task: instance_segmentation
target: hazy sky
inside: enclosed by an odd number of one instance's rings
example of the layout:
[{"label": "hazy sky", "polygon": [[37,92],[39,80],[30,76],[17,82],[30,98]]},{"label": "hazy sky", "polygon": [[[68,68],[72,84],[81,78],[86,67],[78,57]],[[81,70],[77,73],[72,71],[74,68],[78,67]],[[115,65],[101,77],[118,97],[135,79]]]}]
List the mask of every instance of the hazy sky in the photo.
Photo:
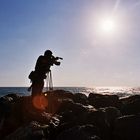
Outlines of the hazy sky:
[{"label": "hazy sky", "polygon": [[[29,86],[30,82],[28,78],[30,71],[34,70],[35,63],[39,55],[43,54],[45,50],[50,49],[52,50],[55,56],[59,56],[64,58],[60,67],[56,66],[52,68],[54,86],[86,86],[90,87],[99,86],[140,86],[140,0],[0,0],[0,86]],[[112,30],[108,32],[102,30],[101,26],[106,18],[111,18],[114,26]]]}]

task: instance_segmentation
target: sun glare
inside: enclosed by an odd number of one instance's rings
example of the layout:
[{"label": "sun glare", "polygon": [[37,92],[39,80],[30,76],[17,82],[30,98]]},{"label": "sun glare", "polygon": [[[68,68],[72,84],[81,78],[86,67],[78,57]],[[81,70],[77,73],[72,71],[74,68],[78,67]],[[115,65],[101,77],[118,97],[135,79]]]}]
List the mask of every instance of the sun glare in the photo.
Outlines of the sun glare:
[{"label": "sun glare", "polygon": [[116,27],[115,24],[114,20],[110,18],[106,18],[106,19],[101,20],[100,27],[102,33],[110,33],[114,32]]}]

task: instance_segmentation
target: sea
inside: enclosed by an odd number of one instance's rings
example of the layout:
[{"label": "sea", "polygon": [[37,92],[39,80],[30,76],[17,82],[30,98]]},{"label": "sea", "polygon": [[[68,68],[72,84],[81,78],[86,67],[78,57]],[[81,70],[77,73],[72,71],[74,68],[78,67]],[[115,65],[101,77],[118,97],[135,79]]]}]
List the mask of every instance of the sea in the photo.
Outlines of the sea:
[{"label": "sea", "polygon": [[[117,95],[121,98],[133,95],[140,95],[140,87],[91,87],[93,88],[85,87],[54,87],[54,90],[64,90],[69,91],[75,94],[80,93],[82,93],[86,95],[87,96],[91,93],[96,93],[106,95],[104,94],[111,95]],[[27,91],[28,87],[0,87],[0,97],[8,94],[14,93],[18,94],[22,96],[26,96],[31,95],[31,92]],[[44,88],[44,92],[45,91],[48,89]]]}]

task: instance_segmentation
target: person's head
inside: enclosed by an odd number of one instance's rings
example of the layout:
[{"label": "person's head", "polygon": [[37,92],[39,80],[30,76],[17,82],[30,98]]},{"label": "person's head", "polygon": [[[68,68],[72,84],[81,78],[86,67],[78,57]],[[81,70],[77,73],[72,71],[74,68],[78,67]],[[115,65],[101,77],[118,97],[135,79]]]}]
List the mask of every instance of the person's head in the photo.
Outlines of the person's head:
[{"label": "person's head", "polygon": [[44,56],[52,56],[52,51],[48,50],[47,49],[44,53]]}]

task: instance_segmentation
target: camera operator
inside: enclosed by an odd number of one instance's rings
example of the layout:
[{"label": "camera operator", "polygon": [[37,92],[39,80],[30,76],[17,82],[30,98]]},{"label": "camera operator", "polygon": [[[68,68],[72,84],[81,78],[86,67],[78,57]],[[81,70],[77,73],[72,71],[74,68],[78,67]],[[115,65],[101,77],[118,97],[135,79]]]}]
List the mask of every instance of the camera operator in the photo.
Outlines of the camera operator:
[{"label": "camera operator", "polygon": [[44,86],[44,79],[46,79],[46,73],[50,72],[50,67],[54,65],[54,64],[58,66],[60,65],[60,62],[58,60],[63,58],[59,57],[55,57],[53,56],[51,51],[50,50],[46,50],[44,54],[44,55],[39,56],[36,63],[35,67],[35,71],[33,71],[28,75],[30,76],[28,76],[32,83],[32,84],[29,88],[28,90],[31,90],[32,88],[32,96],[37,96],[35,95],[41,94]]}]

